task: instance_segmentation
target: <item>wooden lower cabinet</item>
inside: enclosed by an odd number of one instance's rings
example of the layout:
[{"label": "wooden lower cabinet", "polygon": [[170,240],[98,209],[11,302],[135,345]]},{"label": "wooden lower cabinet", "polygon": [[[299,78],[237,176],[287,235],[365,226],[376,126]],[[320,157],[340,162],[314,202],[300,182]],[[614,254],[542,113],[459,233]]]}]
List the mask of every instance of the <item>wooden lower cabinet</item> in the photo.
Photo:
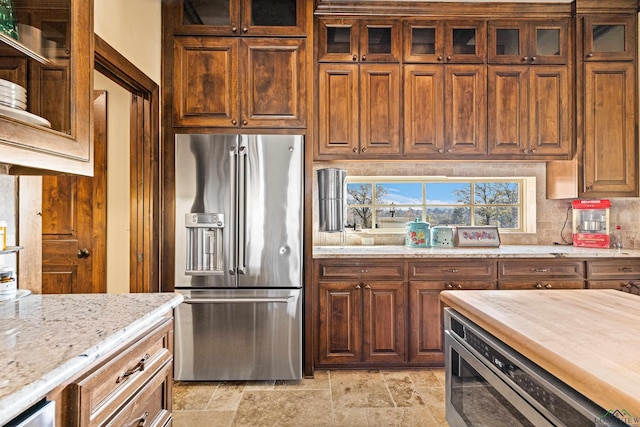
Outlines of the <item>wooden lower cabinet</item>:
[{"label": "wooden lower cabinet", "polygon": [[508,290],[536,289],[540,290],[565,289],[580,289],[584,288],[584,280],[551,280],[537,279],[539,280],[519,281],[500,281],[497,289]]},{"label": "wooden lower cabinet", "polygon": [[51,393],[48,399],[57,401],[57,425],[72,426],[122,426],[126,425],[165,426],[171,424],[172,415],[173,349],[173,337],[174,323],[172,317],[168,317],[129,342],[100,359],[91,367],[82,374]]},{"label": "wooden lower cabinet", "polygon": [[319,364],[397,363],[404,363],[405,355],[404,321],[405,317],[404,285],[403,281],[345,281],[341,282],[319,282],[320,295],[319,302]]},{"label": "wooden lower cabinet", "polygon": [[442,290],[485,289],[495,289],[495,281],[488,280],[484,281],[463,280],[454,282],[445,280],[435,281],[409,281],[409,338],[410,342],[409,349],[409,362],[436,364],[444,364],[443,331],[443,318],[442,305],[439,298]]}]

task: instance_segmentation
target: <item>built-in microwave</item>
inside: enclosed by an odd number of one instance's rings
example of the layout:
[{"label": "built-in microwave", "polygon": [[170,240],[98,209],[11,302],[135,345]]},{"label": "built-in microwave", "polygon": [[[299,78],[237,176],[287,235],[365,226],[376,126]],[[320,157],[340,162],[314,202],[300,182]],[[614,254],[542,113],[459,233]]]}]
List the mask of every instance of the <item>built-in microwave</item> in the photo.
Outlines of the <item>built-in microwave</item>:
[{"label": "built-in microwave", "polygon": [[575,427],[594,426],[623,426],[627,425],[590,400],[467,319],[451,308],[445,308],[445,318],[446,418],[451,427],[471,426],[475,427],[526,426],[532,427],[561,426]]}]

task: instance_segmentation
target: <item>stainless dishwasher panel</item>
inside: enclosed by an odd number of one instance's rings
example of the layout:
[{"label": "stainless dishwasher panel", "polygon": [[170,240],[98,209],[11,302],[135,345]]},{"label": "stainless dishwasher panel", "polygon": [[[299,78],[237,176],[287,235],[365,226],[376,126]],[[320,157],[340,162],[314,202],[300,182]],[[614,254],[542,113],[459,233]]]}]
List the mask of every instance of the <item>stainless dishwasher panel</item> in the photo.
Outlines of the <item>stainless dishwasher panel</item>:
[{"label": "stainless dishwasher panel", "polygon": [[55,427],[55,401],[50,401],[42,400],[5,425],[5,427]]},{"label": "stainless dishwasher panel", "polygon": [[174,376],[176,380],[284,380],[301,379],[302,375],[302,289],[183,290],[175,290],[184,295],[185,299],[176,309]]}]

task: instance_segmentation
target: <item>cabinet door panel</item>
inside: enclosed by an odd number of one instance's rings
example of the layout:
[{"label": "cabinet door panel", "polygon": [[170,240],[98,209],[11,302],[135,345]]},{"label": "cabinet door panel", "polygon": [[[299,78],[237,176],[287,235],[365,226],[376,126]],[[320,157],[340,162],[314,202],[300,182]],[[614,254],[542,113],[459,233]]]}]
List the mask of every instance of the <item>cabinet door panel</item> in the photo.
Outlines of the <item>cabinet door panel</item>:
[{"label": "cabinet door panel", "polygon": [[360,362],[362,354],[362,317],[361,313],[362,305],[362,293],[359,282],[320,282],[319,289],[319,363],[339,363]]},{"label": "cabinet door panel", "polygon": [[357,20],[349,19],[320,19],[318,22],[318,61],[323,62],[357,62],[359,58],[359,26]]},{"label": "cabinet door panel", "polygon": [[507,21],[489,21],[487,26],[488,38],[488,62],[495,64],[523,64],[525,60],[524,58],[527,54],[528,30],[527,22],[509,20]]},{"label": "cabinet door panel", "polygon": [[586,16],[583,19],[584,45],[584,60],[589,61],[623,60],[632,61],[636,58],[636,42],[637,38],[636,33],[636,21],[637,19],[635,15],[600,15]]},{"label": "cabinet door panel", "polygon": [[[442,334],[442,321],[441,304],[439,299],[440,289],[435,290],[428,286],[424,286],[419,282],[410,282],[410,334],[409,357],[409,362],[444,362]],[[439,284],[442,289],[445,284]]]},{"label": "cabinet door panel", "polygon": [[403,54],[404,62],[431,63],[443,63],[444,39],[444,26],[441,21],[405,21],[403,29]]},{"label": "cabinet door panel", "polygon": [[569,89],[570,81],[567,67],[559,66],[532,66],[530,70],[529,114],[530,118],[530,152],[539,155],[561,155],[570,153],[572,140],[571,131],[571,93]]},{"label": "cabinet door panel", "polygon": [[448,63],[486,63],[486,25],[484,20],[472,20],[470,21],[451,21],[445,23],[445,61]]},{"label": "cabinet door panel", "polygon": [[360,35],[360,62],[399,62],[401,45],[400,40],[401,26],[401,22],[396,20],[366,20],[361,22]]},{"label": "cabinet door panel", "polygon": [[319,64],[319,137],[318,146],[319,154],[353,154],[359,151],[358,133],[359,127],[359,107],[358,64]]},{"label": "cabinet door panel", "polygon": [[305,41],[298,39],[242,39],[242,67],[244,79],[242,87],[242,126],[255,127],[304,127],[306,122],[305,94],[306,90],[306,74]]},{"label": "cabinet door panel", "polygon": [[444,135],[444,68],[439,65],[404,65],[404,154],[443,153]]},{"label": "cabinet door panel", "polygon": [[529,66],[489,66],[489,117],[488,121],[489,143],[489,154],[525,154],[528,146],[529,109],[528,76]]},{"label": "cabinet door panel", "polygon": [[635,64],[631,63],[603,63],[587,62],[585,66],[585,98],[584,115],[585,147],[583,172],[584,176],[584,191],[587,196],[600,192],[606,197],[625,196],[637,197],[637,144],[635,132],[636,86]]},{"label": "cabinet door panel", "polygon": [[376,64],[374,65],[360,65],[360,72],[360,118],[361,127],[360,132],[360,150],[362,154],[398,154],[400,150],[400,89],[400,65],[388,65]]},{"label": "cabinet door panel", "polygon": [[368,362],[404,362],[405,348],[405,330],[404,326],[405,318],[404,287],[403,282],[375,282],[364,282],[364,359]]},{"label": "cabinet door panel", "polygon": [[239,114],[238,87],[238,60],[239,40],[230,38],[222,39],[188,37],[176,38],[174,42],[174,85],[173,116],[174,126],[237,126]]},{"label": "cabinet door panel", "polygon": [[258,36],[302,36],[306,35],[306,9],[308,2],[305,0],[242,0],[241,14],[242,24],[241,31],[243,35]]},{"label": "cabinet door panel", "polygon": [[486,123],[487,119],[486,110],[486,75],[484,66],[464,65],[446,66],[446,81],[445,86],[447,103],[445,117],[448,125],[446,138],[447,152],[457,155],[482,155],[486,153],[487,137]]}]

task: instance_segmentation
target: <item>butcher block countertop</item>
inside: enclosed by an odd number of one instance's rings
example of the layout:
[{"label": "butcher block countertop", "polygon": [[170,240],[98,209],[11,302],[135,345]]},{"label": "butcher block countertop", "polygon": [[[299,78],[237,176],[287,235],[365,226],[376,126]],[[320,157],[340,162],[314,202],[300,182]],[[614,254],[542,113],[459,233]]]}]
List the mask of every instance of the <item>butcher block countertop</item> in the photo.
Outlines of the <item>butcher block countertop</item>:
[{"label": "butcher block countertop", "polygon": [[623,409],[636,416],[640,416],[640,296],[613,290],[516,290],[480,291],[468,290],[464,291],[445,291],[440,294],[442,302],[449,306],[605,409]]},{"label": "butcher block countertop", "polygon": [[317,259],[326,258],[451,258],[573,258],[577,259],[596,258],[640,258],[640,249],[603,249],[576,247],[567,245],[505,245],[498,247],[466,247],[444,248],[437,247],[429,248],[413,248],[402,245],[378,246],[313,246],[313,257]]},{"label": "butcher block countertop", "polygon": [[98,359],[136,336],[159,321],[182,301],[182,295],[171,293],[137,293],[133,294],[49,295],[32,295],[16,300],[0,302],[0,426],[4,424],[44,397],[57,386],[73,378]]}]

